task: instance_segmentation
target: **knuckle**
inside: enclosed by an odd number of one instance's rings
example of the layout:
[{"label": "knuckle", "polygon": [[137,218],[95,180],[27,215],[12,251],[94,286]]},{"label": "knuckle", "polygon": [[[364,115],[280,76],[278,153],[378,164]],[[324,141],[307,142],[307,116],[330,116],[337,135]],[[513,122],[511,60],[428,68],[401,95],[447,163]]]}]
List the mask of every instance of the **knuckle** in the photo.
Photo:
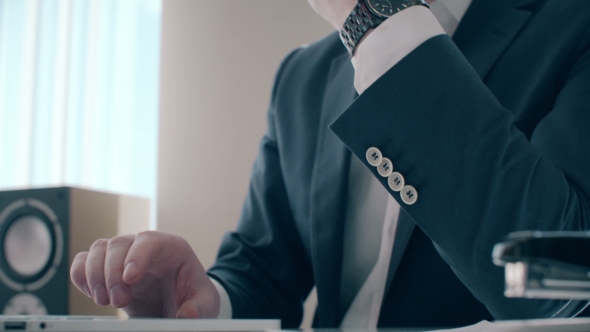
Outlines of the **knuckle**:
[{"label": "knuckle", "polygon": [[73,260],[72,267],[73,269],[75,265],[76,267],[81,264],[85,263],[86,260],[88,255],[88,252],[80,252],[78,253],[77,253]]},{"label": "knuckle", "polygon": [[91,245],[90,249],[93,250],[101,249],[105,249],[108,243],[108,240],[106,239],[98,239]]},{"label": "knuckle", "polygon": [[129,237],[125,236],[116,236],[108,240],[107,247],[108,248],[115,248],[127,245],[131,242],[130,241]]},{"label": "knuckle", "polygon": [[142,243],[140,247],[135,248],[134,252],[137,252],[138,248],[150,247],[149,251],[153,258],[159,257],[170,242],[170,238],[172,234],[160,231],[145,231],[138,234],[138,242]]},{"label": "knuckle", "polygon": [[168,240],[166,240],[170,235],[170,234],[160,231],[145,231],[138,234],[138,238],[141,238],[143,242],[144,241],[149,244],[157,247],[162,245]]},{"label": "knuckle", "polygon": [[187,250],[192,251],[192,250],[189,243],[181,236],[173,234],[170,234],[169,244],[171,245],[178,250],[185,251]]},{"label": "knuckle", "polygon": [[158,238],[158,237],[161,232],[160,231],[146,230],[148,231],[143,231],[137,234],[139,238],[150,239],[154,239]]}]

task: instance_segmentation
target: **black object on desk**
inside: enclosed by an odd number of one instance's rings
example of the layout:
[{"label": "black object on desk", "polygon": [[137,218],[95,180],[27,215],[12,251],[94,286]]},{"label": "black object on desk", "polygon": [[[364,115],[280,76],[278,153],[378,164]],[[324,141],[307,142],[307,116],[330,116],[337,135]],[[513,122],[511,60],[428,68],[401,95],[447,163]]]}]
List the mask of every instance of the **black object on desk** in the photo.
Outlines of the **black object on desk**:
[{"label": "black object on desk", "polygon": [[511,233],[504,242],[496,245],[493,251],[493,260],[496,265],[505,267],[505,296],[510,297],[540,298],[551,299],[590,299],[590,232],[548,232],[529,231]]}]

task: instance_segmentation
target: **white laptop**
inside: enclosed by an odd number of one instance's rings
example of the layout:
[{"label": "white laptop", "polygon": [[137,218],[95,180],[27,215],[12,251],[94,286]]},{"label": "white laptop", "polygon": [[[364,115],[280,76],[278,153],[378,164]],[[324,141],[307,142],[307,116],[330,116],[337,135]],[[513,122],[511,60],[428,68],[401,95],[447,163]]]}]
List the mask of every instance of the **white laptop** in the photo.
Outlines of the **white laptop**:
[{"label": "white laptop", "polygon": [[238,320],[204,319],[164,319],[124,318],[101,316],[0,316],[0,331],[40,331],[85,332],[150,332],[154,331],[163,332],[214,331],[231,331],[242,332],[274,330],[280,330],[280,320]]}]

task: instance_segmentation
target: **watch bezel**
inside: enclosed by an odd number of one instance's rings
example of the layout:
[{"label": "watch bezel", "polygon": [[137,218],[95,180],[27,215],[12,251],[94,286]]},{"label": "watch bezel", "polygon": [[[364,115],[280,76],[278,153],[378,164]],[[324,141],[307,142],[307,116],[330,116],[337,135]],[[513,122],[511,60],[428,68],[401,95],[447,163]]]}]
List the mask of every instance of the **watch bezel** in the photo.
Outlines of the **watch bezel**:
[{"label": "watch bezel", "polygon": [[394,15],[404,9],[410,8],[412,6],[419,4],[421,4],[420,1],[405,1],[409,2],[408,6],[406,8],[400,9],[399,4],[400,0],[392,0],[392,2],[398,2],[397,7],[396,6],[397,11],[396,11],[390,15],[386,15],[381,13],[374,8],[371,2],[373,0],[363,0],[364,3],[368,10],[374,15],[382,19],[386,19]]},{"label": "watch bezel", "polygon": [[364,0],[364,2],[367,8],[372,14],[379,17],[380,18],[386,19],[392,16],[393,14],[388,16],[381,13],[374,8],[371,2],[371,0]]}]

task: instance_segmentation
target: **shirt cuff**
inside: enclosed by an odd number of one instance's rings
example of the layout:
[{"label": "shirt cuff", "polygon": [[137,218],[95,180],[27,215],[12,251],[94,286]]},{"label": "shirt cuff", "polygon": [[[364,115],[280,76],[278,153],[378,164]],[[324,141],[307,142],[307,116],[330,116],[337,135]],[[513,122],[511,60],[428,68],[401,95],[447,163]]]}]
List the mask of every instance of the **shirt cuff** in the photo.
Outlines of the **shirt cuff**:
[{"label": "shirt cuff", "polygon": [[431,11],[424,6],[414,6],[391,16],[369,34],[359,45],[352,60],[355,71],[354,86],[360,95],[391,68],[424,42],[433,37],[445,33],[443,29]]},{"label": "shirt cuff", "polygon": [[219,294],[220,298],[220,310],[219,314],[217,318],[220,319],[232,319],[232,308],[230,299],[228,294],[224,287],[216,280],[212,278],[209,278],[217,290]]}]

